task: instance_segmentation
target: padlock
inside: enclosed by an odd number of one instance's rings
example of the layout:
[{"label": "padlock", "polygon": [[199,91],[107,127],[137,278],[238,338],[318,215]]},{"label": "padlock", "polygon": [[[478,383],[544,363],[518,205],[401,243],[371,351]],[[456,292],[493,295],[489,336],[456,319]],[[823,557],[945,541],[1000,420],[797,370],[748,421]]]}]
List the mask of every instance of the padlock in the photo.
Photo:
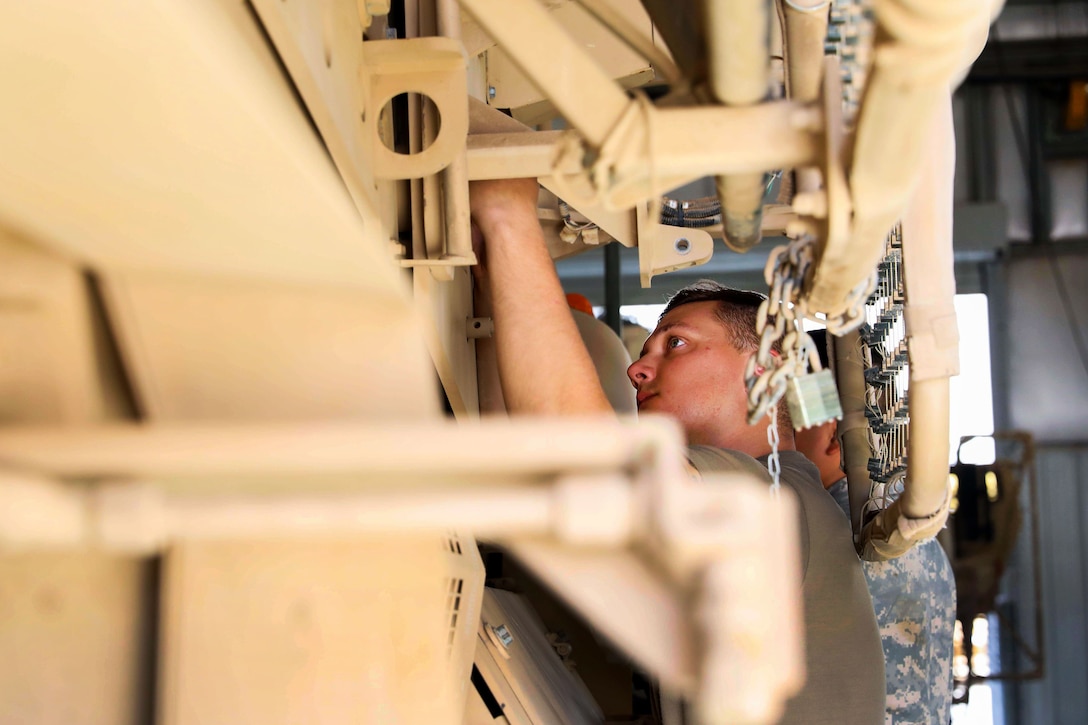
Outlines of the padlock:
[{"label": "padlock", "polygon": [[842,410],[834,378],[830,369],[823,370],[793,377],[787,384],[786,397],[788,407],[795,429],[804,429],[822,424],[828,421],[842,419]]}]

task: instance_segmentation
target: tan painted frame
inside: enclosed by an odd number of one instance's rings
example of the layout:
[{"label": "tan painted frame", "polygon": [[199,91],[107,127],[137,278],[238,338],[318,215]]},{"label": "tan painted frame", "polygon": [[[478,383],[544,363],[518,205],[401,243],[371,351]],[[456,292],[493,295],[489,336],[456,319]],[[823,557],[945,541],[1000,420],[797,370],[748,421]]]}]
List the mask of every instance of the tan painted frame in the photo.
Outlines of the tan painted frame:
[{"label": "tan painted frame", "polygon": [[[764,484],[737,473],[692,481],[684,464],[679,429],[663,419],[631,425],[616,421],[496,421],[479,425],[201,426],[171,428],[11,429],[0,432],[0,458],[23,471],[14,489],[8,473],[0,494],[31,519],[54,522],[53,545],[145,554],[162,549],[199,552],[236,543],[225,555],[246,560],[255,540],[296,540],[303,553],[329,539],[368,534],[432,536],[453,529],[506,543],[630,656],[657,675],[666,691],[692,699],[704,722],[774,719],[803,679],[796,516],[792,497],[768,498]],[[743,606],[731,593],[745,590],[759,606]],[[42,545],[31,529],[19,544]],[[303,567],[292,576],[307,578]]]},{"label": "tan painted frame", "polygon": [[[374,325],[396,331],[401,348],[379,363],[394,374],[406,419],[436,415],[416,346],[422,336],[457,415],[471,418],[478,408],[470,318],[467,179],[529,174],[546,178],[619,240],[641,246],[644,279],[695,258],[678,259],[675,233],[659,228],[645,199],[704,174],[751,174],[781,166],[823,165],[826,179],[843,168],[846,147],[829,105],[809,96],[746,107],[661,108],[628,99],[622,85],[600,72],[536,3],[466,0],[465,4],[526,69],[577,129],[565,134],[506,132],[465,138],[466,60],[453,38],[460,32],[450,1],[422,8],[413,33],[446,37],[359,41],[388,3],[337,0],[253,3],[321,136],[316,139],[245,5],[225,0],[134,6],[118,2],[82,6],[42,0],[10,6],[0,48],[40,55],[39,38],[61,37],[47,64],[20,67],[19,54],[5,56],[2,92],[21,106],[0,123],[0,216],[9,224],[65,253],[68,277],[82,264],[100,271],[118,325],[125,327],[124,288],[163,273],[197,291],[204,280],[291,289],[302,300],[336,288]],[[740,690],[756,694],[767,719],[798,682],[796,587],[789,511],[769,508],[761,490],[736,481],[695,485],[683,478],[676,435],[574,426],[479,430],[367,427],[335,442],[292,426],[287,433],[222,425],[227,405],[178,411],[153,402],[150,417],[216,420],[198,432],[166,430],[3,432],[3,510],[20,514],[0,521],[5,545],[30,548],[103,546],[145,554],[200,537],[311,536],[327,527],[350,533],[389,527],[432,533],[456,523],[508,541],[676,693],[695,697],[704,719],[729,717]],[[862,121],[851,185],[826,190],[827,218],[851,222],[843,249],[825,254],[814,308],[833,312],[840,292],[868,270],[834,266],[834,252],[856,253],[887,214],[886,198],[868,199],[850,216],[859,189],[902,192],[880,186],[889,157],[885,114],[897,114],[895,130],[913,123],[878,75]],[[958,2],[944,15],[934,2],[924,4],[950,31],[932,37],[894,37],[885,54],[890,79],[926,54],[940,55],[941,67],[918,79],[919,110],[942,99],[984,30],[977,5]],[[398,91],[427,91],[450,118],[437,133],[432,118],[413,119],[415,142],[434,136],[432,150],[398,170],[383,149],[389,130],[379,119],[384,99]],[[786,634],[787,648],[745,650],[728,627],[752,623],[706,584],[713,577],[775,606],[742,613]],[[587,593],[600,581],[621,581],[659,606],[622,619]],[[937,443],[918,437],[926,471],[904,504],[909,519],[929,514]],[[916,339],[947,354],[947,310],[916,310],[911,323]],[[413,281],[419,320],[412,315],[402,273],[387,261],[405,253],[398,231],[409,224],[417,235],[412,252]],[[425,485],[458,488],[420,498],[359,490],[392,476],[417,494]],[[396,178],[420,175],[411,222],[398,215]],[[126,600],[138,567],[109,567],[102,579]],[[745,558],[768,577],[736,583],[723,555]],[[924,382],[939,417],[947,371],[939,369]],[[139,326],[127,325],[128,365],[142,366]],[[617,551],[634,540],[652,553],[650,564]],[[903,4],[887,1],[880,20],[893,31]],[[251,420],[268,413],[254,394],[238,415]],[[110,631],[128,618],[128,600],[111,608]],[[566,441],[545,452],[515,445],[541,439]],[[695,624],[695,608],[709,608],[717,625]],[[628,513],[605,527],[595,514],[602,510]],[[734,663],[737,680],[720,680],[722,662]],[[741,512],[735,519],[707,518],[707,512]],[[128,109],[133,96],[159,104]],[[659,468],[647,467],[648,451],[660,453]],[[269,478],[256,485],[238,472]],[[180,317],[195,312],[175,303]]]}]

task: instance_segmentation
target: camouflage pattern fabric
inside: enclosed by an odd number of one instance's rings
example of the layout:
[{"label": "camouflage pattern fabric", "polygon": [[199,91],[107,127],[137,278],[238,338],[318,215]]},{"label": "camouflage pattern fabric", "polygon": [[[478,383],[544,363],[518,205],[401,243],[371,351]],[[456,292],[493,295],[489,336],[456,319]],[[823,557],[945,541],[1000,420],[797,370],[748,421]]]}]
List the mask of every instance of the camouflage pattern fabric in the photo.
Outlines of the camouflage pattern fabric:
[{"label": "camouflage pattern fabric", "polygon": [[[952,663],[956,597],[955,583],[951,566],[944,551],[936,540],[928,540],[899,558],[884,562],[862,562],[872,598],[884,652],[887,690],[885,717],[885,725],[943,725],[949,723],[952,697]],[[830,487],[829,491],[845,512],[849,506],[846,482],[844,478]]]}]

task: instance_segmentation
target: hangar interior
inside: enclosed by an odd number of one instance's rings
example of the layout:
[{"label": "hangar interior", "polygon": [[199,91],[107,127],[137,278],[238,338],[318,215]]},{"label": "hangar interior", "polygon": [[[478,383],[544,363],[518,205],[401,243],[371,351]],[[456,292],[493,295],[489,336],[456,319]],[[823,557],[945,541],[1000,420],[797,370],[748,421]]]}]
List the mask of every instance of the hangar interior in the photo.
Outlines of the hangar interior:
[{"label": "hangar interior", "polygon": [[[781,575],[746,583],[745,602],[763,602],[756,646],[738,646],[739,619],[701,630],[691,613],[716,601],[702,569],[733,555],[767,570],[789,560],[789,547],[737,545],[788,531],[786,517],[740,476],[691,491],[680,482],[679,434],[671,425],[496,418],[489,317],[473,298],[469,181],[534,176],[543,184],[539,213],[565,292],[582,294],[622,333],[621,306],[655,304],[700,277],[767,292],[766,268],[776,248],[808,235],[821,250],[804,292],[823,317],[846,315],[844,299],[880,260],[886,229],[903,217],[905,237],[948,241],[917,280],[949,311],[954,292],[987,296],[995,453],[1015,498],[990,497],[982,550],[997,579],[976,584],[990,636],[957,693],[979,723],[1078,723],[1088,717],[1088,84],[1088,3],[1033,0],[939,3],[900,36],[892,31],[898,2],[661,2],[657,0],[217,0],[73,3],[39,0],[0,9],[0,496],[0,723],[697,722],[769,722],[799,675],[796,586]],[[902,59],[939,58],[913,76],[891,61],[870,89],[861,84],[867,50],[899,44]],[[729,26],[752,22],[769,29],[748,55],[716,54]],[[718,524],[708,551],[690,524],[724,494],[741,515]],[[944,495],[945,448],[916,461],[915,494],[929,469]],[[710,223],[678,227],[666,208],[715,209]],[[823,10],[815,46],[806,20],[795,5]],[[952,512],[946,538],[978,511]],[[635,516],[645,495],[671,505]],[[931,375],[946,386],[954,362]],[[933,353],[956,358],[955,341]]]}]

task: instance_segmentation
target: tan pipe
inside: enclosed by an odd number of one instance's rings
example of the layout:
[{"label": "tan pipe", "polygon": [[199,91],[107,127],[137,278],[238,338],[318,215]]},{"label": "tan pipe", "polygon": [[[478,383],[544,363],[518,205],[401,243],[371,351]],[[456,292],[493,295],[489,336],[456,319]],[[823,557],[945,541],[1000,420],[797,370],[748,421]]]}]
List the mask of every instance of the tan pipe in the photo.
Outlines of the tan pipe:
[{"label": "tan pipe", "polygon": [[706,4],[707,24],[709,40],[708,49],[711,91],[718,100],[728,105],[744,106],[761,102],[767,95],[769,67],[766,30],[769,26],[768,0],[713,0]]},{"label": "tan pipe", "polygon": [[[761,103],[767,95],[769,80],[768,37],[770,0],[712,0],[706,4],[707,37],[710,84],[714,98],[727,105],[742,107]],[[720,176],[715,180],[722,211],[723,236],[727,245],[736,251],[744,252],[756,245],[761,239],[764,176],[761,172]]]},{"label": "tan pipe", "polygon": [[[822,81],[824,47],[828,29],[829,0],[818,0],[807,4],[789,0],[778,0],[777,4],[784,28],[785,42],[784,46],[786,87],[788,96],[792,99],[803,102],[815,102],[819,97]],[[796,168],[795,173],[798,193],[817,191],[821,185],[821,175],[815,167]]]},{"label": "tan pipe", "polygon": [[822,81],[823,57],[828,25],[829,0],[820,0],[808,4],[789,0],[779,0],[785,27],[785,55],[787,74],[787,90],[790,98],[804,102],[814,101],[818,98]]},{"label": "tan pipe", "polygon": [[[947,94],[937,102],[937,112],[926,130],[928,144],[920,160],[920,183],[902,219],[906,330],[910,350],[909,425],[907,477],[899,500],[866,526],[862,533],[860,551],[865,559],[884,559],[901,555],[922,538],[937,532],[947,514],[949,441],[949,377],[958,373],[958,333],[954,304],[955,289],[952,240],[953,186],[955,159],[951,96]],[[905,525],[922,525],[918,540],[904,536]]]},{"label": "tan pipe", "polygon": [[862,527],[862,511],[872,486],[867,464],[872,452],[869,435],[869,426],[865,415],[866,405],[866,387],[864,377],[865,363],[861,354],[861,343],[859,331],[854,330],[840,337],[833,337],[833,365],[843,416],[838,425],[837,434],[843,454],[850,498],[850,518],[856,542]]},{"label": "tan pipe", "polygon": [[924,518],[936,513],[946,502],[949,473],[948,459],[949,449],[949,378],[937,378],[931,380],[913,381],[910,388],[909,402],[911,419],[908,460],[908,472],[904,491],[900,498],[903,515],[912,518]]},{"label": "tan pipe", "polygon": [[929,516],[944,503],[947,489],[949,448],[949,376],[959,374],[958,330],[954,303],[955,289],[952,230],[953,222],[953,183],[955,167],[954,135],[951,100],[947,93],[941,102],[929,135],[930,144],[924,157],[919,187],[902,220],[904,240],[904,281],[906,289],[906,331],[911,353],[910,412],[911,416],[909,466],[905,492],[902,497],[904,514],[911,517]]}]

